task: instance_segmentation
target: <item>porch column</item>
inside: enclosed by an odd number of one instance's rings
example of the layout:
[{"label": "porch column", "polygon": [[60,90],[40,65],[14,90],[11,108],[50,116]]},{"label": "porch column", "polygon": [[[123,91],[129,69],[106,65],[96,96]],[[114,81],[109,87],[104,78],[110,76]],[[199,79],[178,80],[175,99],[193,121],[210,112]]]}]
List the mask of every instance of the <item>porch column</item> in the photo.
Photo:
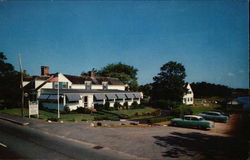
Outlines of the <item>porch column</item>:
[{"label": "porch column", "polygon": [[65,97],[67,96],[63,95],[63,106],[67,105],[66,104],[66,98]]}]

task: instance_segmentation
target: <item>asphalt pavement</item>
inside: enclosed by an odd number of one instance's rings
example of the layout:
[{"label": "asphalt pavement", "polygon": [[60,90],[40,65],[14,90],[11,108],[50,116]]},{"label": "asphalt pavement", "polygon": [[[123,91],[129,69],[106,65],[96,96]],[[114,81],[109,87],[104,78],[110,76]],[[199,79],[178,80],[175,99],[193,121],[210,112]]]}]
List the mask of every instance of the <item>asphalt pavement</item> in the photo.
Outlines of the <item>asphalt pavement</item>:
[{"label": "asphalt pavement", "polygon": [[[14,123],[0,121],[1,126],[0,137],[0,143],[8,144],[10,151],[15,151],[16,155],[21,155],[28,158],[37,156],[41,158],[51,159],[50,157],[62,159],[147,159],[151,159],[155,160],[164,159],[219,159],[246,159],[247,147],[247,142],[239,137],[233,137],[229,134],[224,134],[225,129],[230,129],[231,123],[221,124],[216,124],[214,129],[208,131],[193,129],[164,126],[142,127],[91,127],[91,122],[65,123],[50,123],[37,121],[26,119],[29,123],[29,125],[25,126]],[[35,149],[34,153],[27,151],[29,149]],[[47,151],[49,156],[42,157]],[[2,132],[2,128],[8,128],[3,130],[5,132]],[[23,154],[26,150],[27,154]],[[23,147],[19,144],[24,144]],[[15,126],[13,130],[13,125]]]},{"label": "asphalt pavement", "polygon": [[118,152],[114,152],[106,149],[103,149],[99,146],[91,145],[86,143],[82,143],[72,140],[61,137],[55,136],[52,134],[46,134],[35,129],[25,126],[14,124],[8,121],[0,120],[0,147],[1,159],[5,158],[10,159],[14,158],[23,159],[84,159],[108,159],[106,160],[115,159],[134,159],[133,156],[123,154]]}]

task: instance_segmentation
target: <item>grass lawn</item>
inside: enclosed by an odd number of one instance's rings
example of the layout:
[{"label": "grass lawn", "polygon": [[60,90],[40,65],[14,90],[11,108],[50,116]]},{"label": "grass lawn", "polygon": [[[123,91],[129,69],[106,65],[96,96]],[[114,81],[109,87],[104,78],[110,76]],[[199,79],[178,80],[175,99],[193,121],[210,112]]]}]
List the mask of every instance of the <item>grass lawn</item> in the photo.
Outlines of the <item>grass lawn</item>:
[{"label": "grass lawn", "polygon": [[[61,115],[61,120],[64,121],[79,121],[77,122],[84,120],[89,120],[87,121],[94,120],[94,115],[86,114],[79,114],[75,113],[77,114],[61,114],[60,117]],[[45,120],[48,120],[50,118],[57,118],[57,113],[49,112],[41,110],[39,110],[39,119],[47,121]],[[14,109],[10,109],[0,110],[1,113],[4,113],[14,115],[21,116],[21,113],[20,108],[12,108]],[[25,108],[24,112],[26,117],[28,116],[28,109]]]},{"label": "grass lawn", "polygon": [[[70,113],[66,114],[60,114],[61,118],[59,119],[65,122],[72,122],[89,121],[93,121],[95,117],[99,118],[105,116],[110,118],[114,117],[114,115],[110,115],[106,113],[104,115],[94,114],[87,114],[73,113]],[[108,111],[114,113],[121,115],[121,114],[125,114],[129,116],[131,118],[136,119],[147,118],[151,118],[155,116],[150,115],[146,115],[144,114],[150,113],[156,111],[156,109],[148,107],[146,107],[142,109],[136,109],[120,110]],[[57,119],[57,112],[50,112],[42,110],[39,110],[39,120],[43,120],[46,121],[49,119]],[[5,113],[13,115],[21,116],[21,113],[20,108],[12,108],[14,109],[10,109],[0,110],[0,113]],[[28,109],[26,108],[25,107],[24,112],[26,117],[28,117]],[[137,115],[134,114],[138,113],[137,114]],[[35,116],[34,119],[36,119]]]},{"label": "grass lawn", "polygon": [[146,107],[142,109],[132,109],[124,110],[120,110],[108,111],[110,112],[118,114],[125,114],[129,116],[130,117],[131,117],[137,113],[139,114],[137,115],[142,115],[144,113],[150,113],[156,111],[156,109],[150,107]]},{"label": "grass lawn", "polygon": [[191,108],[193,112],[193,114],[198,114],[202,112],[209,111],[214,109],[214,107],[198,107],[194,106],[196,107],[191,107]]}]

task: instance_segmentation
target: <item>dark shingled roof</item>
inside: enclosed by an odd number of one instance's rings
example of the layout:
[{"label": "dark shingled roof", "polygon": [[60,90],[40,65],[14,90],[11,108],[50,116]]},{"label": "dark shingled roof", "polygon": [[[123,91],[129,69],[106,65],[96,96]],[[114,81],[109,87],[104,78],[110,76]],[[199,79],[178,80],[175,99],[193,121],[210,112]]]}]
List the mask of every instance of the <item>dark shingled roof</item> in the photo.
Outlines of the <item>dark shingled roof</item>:
[{"label": "dark shingled roof", "polygon": [[97,77],[99,76],[91,77],[87,76],[83,77],[79,76],[67,75],[63,75],[67,78],[74,84],[84,84],[84,81],[91,81],[93,85],[94,84],[97,84],[101,85],[103,81],[104,82],[108,82],[108,84],[113,85],[124,85],[123,82],[121,82],[118,78],[104,77]]},{"label": "dark shingled roof", "polygon": [[[94,76],[96,77],[85,76],[85,77],[70,75],[65,75],[67,74],[63,75],[68,79],[74,84],[84,84],[86,80],[87,81],[91,81],[92,84],[97,84],[102,85],[102,82],[108,82],[109,85],[123,85],[125,84],[118,79],[118,78],[106,77],[102,77]],[[51,74],[44,76],[35,76],[25,77],[24,80],[25,81],[43,80],[47,80],[49,78],[53,75],[55,75],[55,77],[57,73],[53,74]],[[29,83],[29,87],[26,88],[33,88],[34,86],[31,87]]]}]

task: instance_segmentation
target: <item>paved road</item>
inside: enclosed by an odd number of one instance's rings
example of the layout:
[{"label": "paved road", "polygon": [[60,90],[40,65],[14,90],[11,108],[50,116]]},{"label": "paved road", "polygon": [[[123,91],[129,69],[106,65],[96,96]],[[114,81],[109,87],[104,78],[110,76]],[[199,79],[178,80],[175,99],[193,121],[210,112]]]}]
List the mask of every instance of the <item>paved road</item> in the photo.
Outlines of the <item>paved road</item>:
[{"label": "paved road", "polygon": [[[0,143],[7,144],[8,148],[4,150],[11,153],[14,151],[13,156],[18,156],[26,158],[53,159],[108,159],[151,159],[155,160],[164,159],[193,159],[197,160],[204,159],[238,159],[246,159],[246,155],[248,151],[247,145],[247,141],[239,136],[235,137],[226,133],[231,130],[232,120],[237,122],[237,115],[235,118],[231,118],[229,123],[216,123],[216,128],[209,131],[165,126],[151,127],[141,127],[105,128],[98,128],[90,127],[90,123],[86,122],[76,123],[48,123],[36,121],[32,121],[29,126],[19,126],[6,122],[0,121]],[[94,147],[99,148],[98,150],[93,149]],[[1,145],[0,147],[0,154],[1,152]]]},{"label": "paved road", "polygon": [[74,141],[67,140],[51,135],[46,134],[39,132],[34,129],[30,128],[27,126],[20,126],[6,121],[0,120],[0,159],[15,159],[19,158],[24,159],[109,159],[107,160],[114,159],[132,159],[133,157],[128,156],[107,150],[99,149],[94,149],[95,146],[88,145]]}]

